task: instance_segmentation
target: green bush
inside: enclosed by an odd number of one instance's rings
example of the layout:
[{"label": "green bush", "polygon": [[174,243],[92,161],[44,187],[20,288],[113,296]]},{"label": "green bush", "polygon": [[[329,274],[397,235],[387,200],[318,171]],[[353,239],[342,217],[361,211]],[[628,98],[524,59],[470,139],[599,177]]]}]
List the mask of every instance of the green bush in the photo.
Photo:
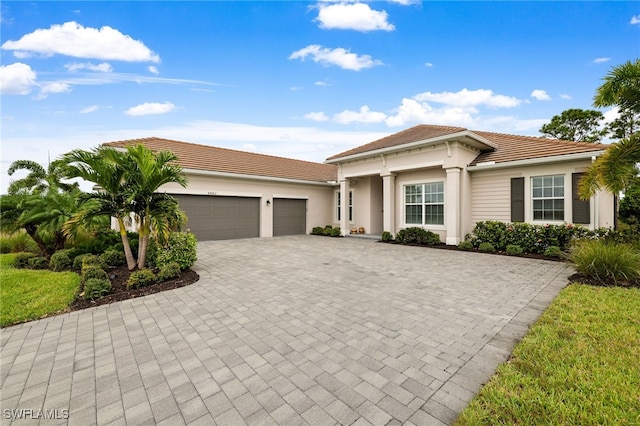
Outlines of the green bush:
[{"label": "green bush", "polygon": [[488,242],[482,242],[484,243],[480,243],[478,247],[478,250],[482,252],[492,253],[496,252],[496,249],[493,244],[492,244]]},{"label": "green bush", "polygon": [[66,270],[71,269],[73,263],[71,255],[74,250],[66,249],[64,250],[60,250],[54,253],[51,257],[49,263],[49,268],[57,272]]},{"label": "green bush", "polygon": [[157,274],[157,280],[161,282],[169,280],[176,277],[180,275],[181,271],[180,266],[177,262],[171,262],[162,266],[159,270]]},{"label": "green bush", "polygon": [[106,295],[111,291],[112,287],[111,282],[107,279],[91,278],[87,279],[84,285],[84,299],[95,299],[100,298]]},{"label": "green bush", "polygon": [[197,259],[197,241],[194,234],[187,232],[172,232],[169,237],[166,246],[162,247],[158,247],[157,253],[154,265],[158,268],[170,263],[175,262],[180,266],[181,270],[187,269],[193,265]]},{"label": "green bush", "polygon": [[29,267],[29,259],[36,257],[36,254],[29,252],[19,252],[21,253],[16,253],[14,258],[12,264],[13,267],[19,269],[24,269]]},{"label": "green bush", "polygon": [[403,244],[414,244],[430,246],[440,244],[440,239],[438,235],[430,231],[424,229],[420,227],[408,227],[410,228],[401,229],[396,235],[396,241],[397,241]]},{"label": "green bush", "polygon": [[607,241],[593,240],[584,240],[576,243],[572,248],[569,254],[568,258],[575,266],[577,271],[582,274],[589,276],[604,284],[612,281],[617,284],[620,281],[634,281],[640,279],[640,252],[634,250],[631,246],[624,244],[618,244]]},{"label": "green bush", "polygon": [[323,229],[322,235],[327,236],[331,236],[333,228],[331,225],[326,225]]},{"label": "green bush", "polygon": [[341,230],[339,227],[335,227],[330,230],[329,235],[331,237],[339,237],[343,234],[341,234]]},{"label": "green bush", "polygon": [[319,226],[315,227],[313,227],[311,233],[313,235],[323,235],[324,228]]},{"label": "green bush", "polygon": [[37,256],[28,259],[28,264],[30,269],[47,269],[49,264],[48,260],[44,257]]},{"label": "green bush", "polygon": [[127,287],[131,289],[139,288],[147,286],[154,284],[157,280],[156,276],[151,270],[147,269],[143,269],[131,273],[127,283]]},{"label": "green bush", "polygon": [[561,257],[563,253],[561,249],[557,246],[550,246],[544,251],[544,255],[548,257],[552,257],[559,258]]},{"label": "green bush", "polygon": [[81,273],[82,283],[86,282],[86,280],[94,278],[101,279],[109,279],[107,272],[99,266],[95,265],[86,265],[82,267]]},{"label": "green bush", "polygon": [[393,240],[393,236],[390,232],[386,231],[384,231],[381,236],[381,240],[384,242],[389,242]]},{"label": "green bush", "polygon": [[469,251],[473,249],[474,248],[472,243],[469,241],[463,241],[458,244],[458,248],[465,251]]},{"label": "green bush", "polygon": [[74,259],[73,264],[73,268],[77,270],[82,270],[86,266],[96,266],[102,269],[106,269],[107,266],[98,255],[97,255],[87,253],[79,255]]},{"label": "green bush", "polygon": [[523,254],[523,248],[518,245],[513,244],[509,244],[506,248],[506,254],[511,256],[515,256]]},{"label": "green bush", "polygon": [[81,270],[83,265],[83,260],[86,256],[87,257],[92,255],[89,253],[83,253],[75,257],[72,263],[72,266],[74,270]]},{"label": "green bush", "polygon": [[113,249],[109,249],[102,254],[100,256],[102,262],[109,266],[120,266],[126,264],[125,254],[121,249],[120,251],[112,248]]}]

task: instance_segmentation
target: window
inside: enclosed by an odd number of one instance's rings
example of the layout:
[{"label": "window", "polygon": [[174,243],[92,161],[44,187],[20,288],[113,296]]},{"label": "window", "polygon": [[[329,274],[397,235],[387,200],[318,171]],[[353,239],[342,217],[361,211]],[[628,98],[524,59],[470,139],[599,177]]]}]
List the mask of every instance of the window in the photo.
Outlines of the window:
[{"label": "window", "polygon": [[444,225],[444,182],[434,182],[425,184],[405,185],[405,223],[419,225]]},{"label": "window", "polygon": [[555,175],[551,176],[532,177],[533,220],[564,221],[564,175]]},{"label": "window", "polygon": [[[349,218],[349,222],[353,224],[353,190],[350,190],[349,193],[348,210]],[[340,222],[341,218],[341,196],[340,191],[336,192],[336,204],[337,208],[336,213],[337,221]]]}]

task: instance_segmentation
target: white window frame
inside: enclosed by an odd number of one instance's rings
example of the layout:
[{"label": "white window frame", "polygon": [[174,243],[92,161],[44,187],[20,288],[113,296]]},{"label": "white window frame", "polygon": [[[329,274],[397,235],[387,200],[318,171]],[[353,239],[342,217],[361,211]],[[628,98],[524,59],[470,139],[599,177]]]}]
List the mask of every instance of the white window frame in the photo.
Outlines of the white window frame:
[{"label": "white window frame", "polygon": [[[446,223],[446,182],[442,179],[436,179],[432,180],[411,182],[404,182],[402,185],[402,217],[403,227],[422,227],[426,229],[435,229],[440,230],[445,229]],[[429,206],[432,205],[442,205],[443,211],[442,217],[444,221],[440,224],[436,224],[426,223],[425,216],[426,211],[425,206]],[[442,184],[442,202],[425,203],[425,186],[433,184]],[[422,223],[407,223],[407,205],[422,205]],[[422,203],[407,203],[407,187],[411,186],[421,186],[421,195]]]},{"label": "white window frame", "polygon": [[[335,207],[334,212],[335,218],[335,222],[339,224],[341,217],[341,193],[339,190],[334,192],[335,196],[334,198],[335,202]],[[354,190],[349,188],[349,224],[355,224],[354,205]]]},{"label": "white window frame", "polygon": [[[567,208],[567,183],[566,174],[560,173],[552,174],[533,176],[530,177],[530,186],[531,190],[530,194],[531,206],[531,218],[532,222],[543,223],[562,223],[566,222],[567,215],[569,212]],[[554,205],[556,200],[562,200],[562,209],[563,215],[562,219],[553,218],[549,219],[544,219],[545,211],[550,211],[544,208],[545,201],[551,201]],[[542,201],[543,205],[542,212],[543,218],[536,218],[536,209],[535,207],[536,201]],[[544,178],[551,178],[553,179],[551,187],[544,185]],[[537,188],[534,183],[538,179],[542,179],[542,186]],[[562,185],[556,185],[556,178],[562,178]],[[556,188],[562,188],[562,194],[561,196],[556,193]],[[551,195],[545,195],[544,192],[546,188],[551,190]],[[551,210],[553,216],[555,216],[556,211],[554,206]],[[536,195],[536,189],[540,188],[540,195]]]}]

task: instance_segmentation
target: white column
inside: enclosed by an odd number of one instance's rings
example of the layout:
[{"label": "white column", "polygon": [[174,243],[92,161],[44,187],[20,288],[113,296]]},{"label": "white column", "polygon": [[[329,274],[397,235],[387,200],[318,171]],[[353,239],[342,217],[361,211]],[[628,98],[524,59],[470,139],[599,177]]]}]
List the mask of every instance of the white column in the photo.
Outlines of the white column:
[{"label": "white column", "polygon": [[395,218],[395,175],[390,174],[382,176],[383,182],[383,231],[387,231],[395,235],[396,230],[395,227],[396,223]]},{"label": "white column", "polygon": [[344,236],[350,234],[349,221],[349,194],[350,188],[349,181],[345,179],[340,181],[340,224],[341,234]]},{"label": "white column", "polygon": [[461,230],[461,208],[461,203],[460,199],[461,195],[460,168],[454,167],[446,169],[445,210],[446,240],[446,245],[457,245],[461,240],[460,232]]}]

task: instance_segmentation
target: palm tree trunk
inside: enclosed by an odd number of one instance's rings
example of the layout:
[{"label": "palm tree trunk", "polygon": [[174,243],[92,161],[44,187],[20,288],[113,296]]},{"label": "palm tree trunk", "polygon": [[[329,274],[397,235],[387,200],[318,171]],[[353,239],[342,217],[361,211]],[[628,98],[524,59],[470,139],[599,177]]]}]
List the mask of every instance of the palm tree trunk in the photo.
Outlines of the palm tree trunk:
[{"label": "palm tree trunk", "polygon": [[26,232],[34,241],[37,245],[41,252],[44,257],[48,259],[51,257],[51,254],[43,240],[39,236],[37,233],[37,227],[32,225],[28,225],[24,227]]},{"label": "palm tree trunk", "polygon": [[124,249],[127,266],[129,270],[133,270],[136,266],[136,262],[133,255],[128,238],[127,231],[122,217],[117,217],[118,222],[120,234]]},{"label": "palm tree trunk", "polygon": [[138,255],[138,269],[144,269],[145,267],[148,244],[149,234],[150,233],[146,232],[144,234],[140,236],[139,247],[140,247]]}]

